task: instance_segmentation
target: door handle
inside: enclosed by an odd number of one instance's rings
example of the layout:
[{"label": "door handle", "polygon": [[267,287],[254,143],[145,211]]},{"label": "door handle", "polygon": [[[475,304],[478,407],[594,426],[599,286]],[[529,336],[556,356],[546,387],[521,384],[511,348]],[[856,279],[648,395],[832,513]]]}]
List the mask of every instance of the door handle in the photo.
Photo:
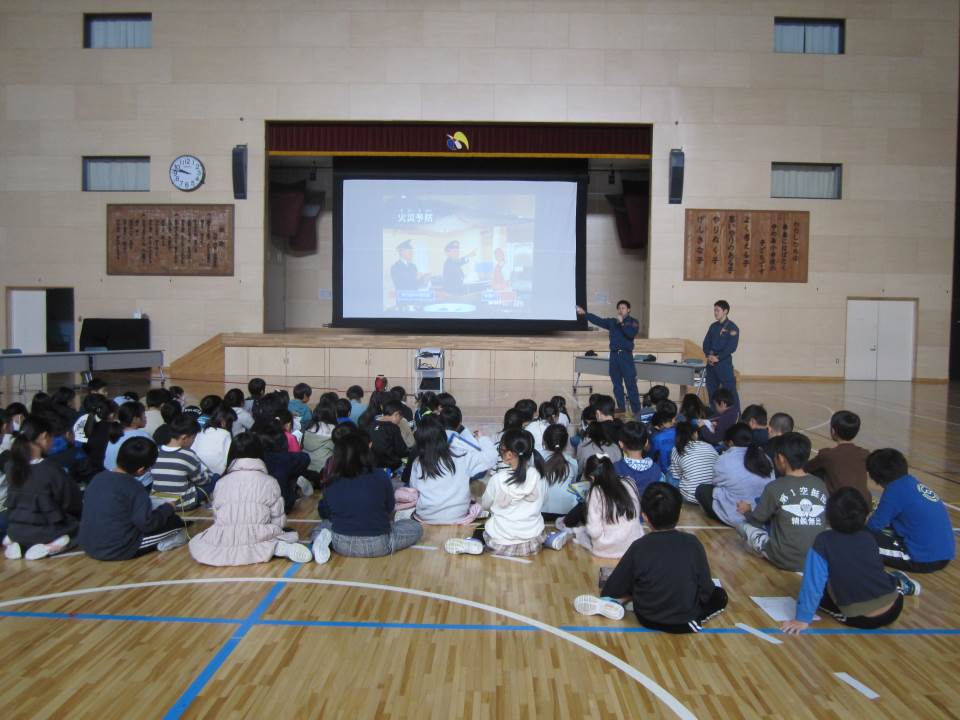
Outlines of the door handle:
[{"label": "door handle", "polygon": [[876,352],[877,348],[876,346],[872,346],[871,348],[870,346],[870,351]]}]

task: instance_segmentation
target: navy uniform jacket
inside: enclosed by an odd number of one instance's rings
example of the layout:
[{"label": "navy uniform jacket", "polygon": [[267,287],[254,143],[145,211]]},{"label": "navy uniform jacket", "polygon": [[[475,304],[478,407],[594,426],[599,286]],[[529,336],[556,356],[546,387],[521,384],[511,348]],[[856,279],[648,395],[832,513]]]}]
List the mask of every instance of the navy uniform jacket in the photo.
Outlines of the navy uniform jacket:
[{"label": "navy uniform jacket", "polygon": [[621,326],[619,317],[609,318],[601,318],[591,313],[586,313],[584,317],[593,324],[609,331],[609,347],[611,351],[634,351],[634,339],[639,331],[639,322],[634,318],[628,315]]},{"label": "navy uniform jacket", "polygon": [[468,258],[453,259],[449,258],[445,260],[443,268],[443,289],[452,294],[464,294],[464,274],[462,268],[469,260]]},{"label": "navy uniform jacket", "polygon": [[715,322],[711,324],[704,339],[702,348],[705,355],[715,354],[721,363],[730,359],[737,348],[739,340],[739,329],[729,318],[724,322]]},{"label": "navy uniform jacket", "polygon": [[416,290],[419,284],[418,279],[418,271],[416,265],[412,263],[407,263],[402,260],[399,260],[391,266],[391,276],[394,286],[397,291],[410,290]]}]

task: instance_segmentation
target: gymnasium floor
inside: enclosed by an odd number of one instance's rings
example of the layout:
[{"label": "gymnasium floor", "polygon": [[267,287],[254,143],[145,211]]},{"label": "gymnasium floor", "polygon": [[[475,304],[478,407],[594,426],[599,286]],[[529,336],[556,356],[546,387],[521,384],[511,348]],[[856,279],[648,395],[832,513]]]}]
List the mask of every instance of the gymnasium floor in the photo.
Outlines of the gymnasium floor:
[{"label": "gymnasium floor", "polygon": [[[643,630],[629,614],[621,623],[577,615],[571,604],[577,594],[595,592],[599,563],[574,544],[526,560],[446,555],[442,541],[466,531],[448,527],[427,527],[420,546],[380,560],[334,557],[327,565],[294,565],[280,559],[258,566],[217,569],[194,564],[186,548],[122,563],[98,563],[76,552],[36,562],[0,560],[0,700],[5,718],[237,717],[466,718],[662,717],[737,718],[960,717],[960,620],[960,570],[955,564],[934,575],[918,576],[924,587],[892,628],[869,632],[845,628],[826,616],[802,636],[783,636],[749,596],[796,596],[801,578],[745,553],[735,532],[706,519],[698,509],[685,508],[680,523],[704,541],[713,572],[730,594],[730,607],[698,636],[670,636]],[[890,383],[763,383],[746,383],[740,390],[744,402],[763,402],[769,411],[789,411],[820,447],[829,443],[827,422],[832,411],[844,407],[862,415],[860,443],[870,448],[892,445],[905,451],[915,474],[941,494],[960,527],[960,387]],[[493,427],[516,398],[571,394],[565,383],[461,381],[450,385],[471,427]],[[317,519],[314,499],[300,500],[290,521],[305,537]],[[224,390],[221,384],[180,382],[192,397]],[[316,387],[345,388],[353,379],[305,379]],[[143,379],[111,386],[145,390]],[[199,518],[189,524],[193,533],[207,525]],[[836,676],[846,672],[860,690]],[[760,637],[737,625],[760,630]]]}]

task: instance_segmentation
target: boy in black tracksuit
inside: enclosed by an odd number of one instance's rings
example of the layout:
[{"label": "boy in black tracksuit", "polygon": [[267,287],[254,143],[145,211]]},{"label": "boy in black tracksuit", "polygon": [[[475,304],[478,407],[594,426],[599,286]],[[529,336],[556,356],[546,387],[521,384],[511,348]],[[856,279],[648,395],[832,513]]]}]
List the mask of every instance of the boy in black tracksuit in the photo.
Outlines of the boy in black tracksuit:
[{"label": "boy in black tracksuit", "polygon": [[584,614],[602,614],[611,619],[622,619],[624,612],[623,604],[631,600],[638,620],[643,627],[675,634],[699,632],[703,623],[726,608],[728,601],[726,591],[714,585],[704,547],[695,536],[675,529],[683,502],[679,490],[666,483],[652,483],[645,489],[641,502],[643,516],[654,530],[633,543],[602,587],[602,598],[585,595],[575,599],[575,609]]},{"label": "boy in black tracksuit", "polygon": [[132,438],[121,446],[117,459],[118,471],[104,471],[94,477],[84,494],[84,511],[80,522],[79,541],[85,552],[97,560],[127,560],[158,549],[164,550],[179,546],[186,542],[183,520],[175,514],[174,501],[168,501],[153,509],[148,490],[136,479],[145,474],[156,460],[158,451],[156,445],[145,438]]}]

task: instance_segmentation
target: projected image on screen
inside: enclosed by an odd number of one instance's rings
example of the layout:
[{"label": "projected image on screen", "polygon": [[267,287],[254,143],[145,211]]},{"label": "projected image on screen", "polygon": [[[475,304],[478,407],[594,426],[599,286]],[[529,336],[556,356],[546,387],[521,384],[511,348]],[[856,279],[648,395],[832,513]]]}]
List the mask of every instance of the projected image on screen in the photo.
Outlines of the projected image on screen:
[{"label": "projected image on screen", "polygon": [[343,182],[343,254],[342,280],[343,318],[479,319],[575,320],[577,182],[492,180],[348,180]]}]

